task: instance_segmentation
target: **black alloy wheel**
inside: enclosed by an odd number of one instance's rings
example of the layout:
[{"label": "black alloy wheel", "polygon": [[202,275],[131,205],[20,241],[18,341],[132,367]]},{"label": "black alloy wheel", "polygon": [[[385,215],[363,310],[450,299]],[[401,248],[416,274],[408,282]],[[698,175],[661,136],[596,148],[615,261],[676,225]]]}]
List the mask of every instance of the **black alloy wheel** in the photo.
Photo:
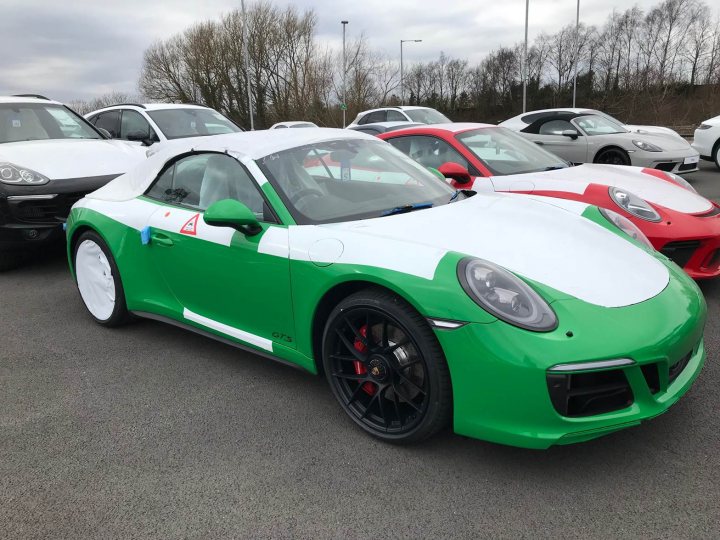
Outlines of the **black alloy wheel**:
[{"label": "black alloy wheel", "polygon": [[624,150],[617,148],[610,148],[601,151],[595,158],[595,163],[617,165],[631,165],[631,161],[629,155]]},{"label": "black alloy wheel", "polygon": [[401,443],[415,442],[427,438],[449,423],[452,401],[449,374],[442,351],[432,331],[422,317],[410,306],[399,298],[383,291],[367,290],[348,297],[331,314],[324,334],[323,359],[326,376],[336,397],[347,414],[360,426],[373,435],[387,441]]}]

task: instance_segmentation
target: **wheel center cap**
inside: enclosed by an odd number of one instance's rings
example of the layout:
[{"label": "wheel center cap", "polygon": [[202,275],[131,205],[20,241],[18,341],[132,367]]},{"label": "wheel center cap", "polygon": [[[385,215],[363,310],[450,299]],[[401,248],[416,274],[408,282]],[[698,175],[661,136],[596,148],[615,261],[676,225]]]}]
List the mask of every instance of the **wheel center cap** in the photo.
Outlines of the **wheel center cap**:
[{"label": "wheel center cap", "polygon": [[375,379],[379,381],[383,380],[387,377],[388,371],[387,367],[386,362],[382,357],[378,356],[372,356],[368,364],[368,371],[371,376]]}]

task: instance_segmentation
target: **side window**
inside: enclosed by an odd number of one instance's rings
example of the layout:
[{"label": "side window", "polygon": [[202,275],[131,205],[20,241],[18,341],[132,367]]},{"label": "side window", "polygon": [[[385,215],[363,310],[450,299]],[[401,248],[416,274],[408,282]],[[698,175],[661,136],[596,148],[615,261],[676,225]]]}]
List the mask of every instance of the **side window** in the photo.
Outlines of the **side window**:
[{"label": "side window", "polygon": [[392,110],[388,110],[387,113],[387,121],[399,121],[404,122],[408,121],[404,114],[398,111]]},{"label": "side window", "polygon": [[179,160],[165,170],[147,192],[147,196],[167,203],[188,206],[203,211],[215,202],[226,199],[234,199],[240,201],[253,211],[259,220],[275,221],[254,180],[240,163],[229,155],[212,153],[189,156]]},{"label": "side window", "polygon": [[101,113],[98,115],[94,125],[98,128],[102,128],[108,131],[112,138],[120,138],[120,110],[114,110]]},{"label": "side window", "polygon": [[539,130],[539,134],[544,135],[561,135],[562,131],[571,129],[576,130],[573,126],[569,121],[565,120],[561,120],[551,120],[544,123],[540,126]]},{"label": "side window", "polygon": [[120,138],[128,140],[155,140],[157,137],[147,121],[140,113],[132,110],[123,110],[121,123]]},{"label": "side window", "polygon": [[437,168],[448,162],[456,163],[470,170],[470,164],[463,156],[446,142],[435,137],[427,136],[408,136],[391,139],[388,142],[423,166]]},{"label": "side window", "polygon": [[379,110],[381,111],[376,111],[371,113],[366,117],[367,121],[362,123],[368,123],[385,122],[387,117],[387,111],[383,110]]},{"label": "side window", "polygon": [[87,117],[87,121],[93,125],[95,125],[100,115],[95,115],[88,118]]}]

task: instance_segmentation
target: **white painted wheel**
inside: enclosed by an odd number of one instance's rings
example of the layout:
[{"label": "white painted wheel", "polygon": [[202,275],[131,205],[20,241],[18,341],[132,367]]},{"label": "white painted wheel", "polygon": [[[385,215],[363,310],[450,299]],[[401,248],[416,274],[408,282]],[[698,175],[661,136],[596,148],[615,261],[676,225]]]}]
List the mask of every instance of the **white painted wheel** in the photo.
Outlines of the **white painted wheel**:
[{"label": "white painted wheel", "polygon": [[105,253],[96,242],[86,239],[77,247],[75,258],[75,265],[77,281],[80,294],[89,312],[101,322],[108,321],[114,312],[116,300],[116,288],[111,265]]}]

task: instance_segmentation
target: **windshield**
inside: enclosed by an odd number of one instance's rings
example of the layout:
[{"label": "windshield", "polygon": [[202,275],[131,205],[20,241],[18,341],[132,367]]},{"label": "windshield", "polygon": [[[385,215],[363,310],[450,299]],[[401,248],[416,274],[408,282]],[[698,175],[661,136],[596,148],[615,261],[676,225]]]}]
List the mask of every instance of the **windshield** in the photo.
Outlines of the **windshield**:
[{"label": "windshield", "polygon": [[418,109],[402,110],[412,121],[425,124],[430,124],[449,123],[452,121],[439,112],[433,109],[428,108],[426,109]]},{"label": "windshield", "polygon": [[400,206],[404,211],[448,204],[456,192],[447,183],[385,142],[359,139],[344,139],[311,144],[279,152],[258,160],[258,164],[278,193],[298,224],[328,223],[378,217],[396,212]]},{"label": "windshield", "polygon": [[173,139],[241,132],[241,129],[220,113],[211,109],[177,108],[148,111],[148,114],[158,126],[167,139]]},{"label": "windshield", "polygon": [[623,133],[629,132],[619,124],[602,116],[595,115],[579,116],[575,119],[575,123],[589,136]]},{"label": "windshield", "polygon": [[505,175],[535,172],[567,167],[566,162],[506,128],[500,127],[490,127],[459,133],[456,138],[471,152],[495,175]]},{"label": "windshield", "polygon": [[582,113],[586,114],[596,115],[604,118],[619,125],[624,126],[625,122],[619,120],[604,112],[596,110],[587,110]]},{"label": "windshield", "polygon": [[103,139],[96,131],[80,117],[62,105],[31,103],[6,103],[0,105],[0,143],[5,143],[21,141],[62,139]]}]

